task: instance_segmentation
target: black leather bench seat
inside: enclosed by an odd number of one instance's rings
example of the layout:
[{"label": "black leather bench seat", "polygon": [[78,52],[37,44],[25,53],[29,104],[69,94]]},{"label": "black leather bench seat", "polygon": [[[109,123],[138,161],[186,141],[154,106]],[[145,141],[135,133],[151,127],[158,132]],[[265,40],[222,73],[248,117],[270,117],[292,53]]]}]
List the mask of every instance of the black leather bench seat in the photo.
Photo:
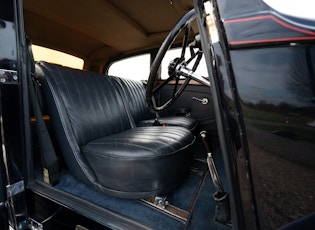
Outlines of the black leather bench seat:
[{"label": "black leather bench seat", "polygon": [[71,174],[79,181],[88,185],[100,191],[116,196],[126,198],[144,198],[149,196],[167,193],[176,187],[182,180],[189,167],[192,156],[191,147],[194,142],[195,138],[191,131],[183,127],[160,126],[138,127],[133,127],[121,95],[112,79],[104,75],[85,71],[76,70],[56,65],[41,62],[36,65],[36,73],[42,86],[43,97],[49,113],[56,138],[65,161]]}]

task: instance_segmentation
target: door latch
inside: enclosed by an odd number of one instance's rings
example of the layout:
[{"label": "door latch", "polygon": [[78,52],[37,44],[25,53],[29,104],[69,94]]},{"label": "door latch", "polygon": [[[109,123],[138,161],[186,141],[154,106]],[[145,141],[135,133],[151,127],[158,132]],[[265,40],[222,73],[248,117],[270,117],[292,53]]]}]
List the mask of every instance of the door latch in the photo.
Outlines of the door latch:
[{"label": "door latch", "polygon": [[209,101],[208,98],[205,97],[201,99],[196,97],[193,97],[192,100],[195,100],[200,102],[204,105],[208,104]]}]

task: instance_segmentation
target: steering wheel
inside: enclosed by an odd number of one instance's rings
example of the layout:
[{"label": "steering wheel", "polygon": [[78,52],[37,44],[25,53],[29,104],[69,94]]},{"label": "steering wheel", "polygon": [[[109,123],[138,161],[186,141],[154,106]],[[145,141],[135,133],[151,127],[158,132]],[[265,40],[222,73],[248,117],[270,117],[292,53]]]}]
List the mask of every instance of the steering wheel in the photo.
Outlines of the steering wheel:
[{"label": "steering wheel", "polygon": [[[172,29],[162,44],[153,63],[152,63],[146,89],[146,100],[148,108],[153,112],[161,112],[167,108],[179,97],[186,87],[191,79],[193,79],[204,84],[210,84],[204,77],[197,76],[194,72],[198,66],[202,56],[200,41],[200,37],[196,36],[196,38],[194,42],[190,44],[188,42],[190,31],[191,23],[195,17],[195,13],[194,10],[191,10],[182,17]],[[169,77],[160,84],[156,85],[158,76],[158,72],[162,61],[166,53],[174,42],[176,38],[184,29],[184,34],[182,44],[181,56],[176,58],[170,62],[168,69],[168,73]],[[175,80],[173,91],[171,98],[162,105],[158,106],[154,103],[154,96],[165,86],[172,80]],[[190,48],[190,55],[191,57],[187,60],[185,60],[185,54],[188,47]],[[195,62],[192,69],[190,69],[186,66],[195,59]],[[179,86],[179,82],[181,76],[185,77],[185,81]],[[197,52],[194,51],[194,48],[198,48]]]}]

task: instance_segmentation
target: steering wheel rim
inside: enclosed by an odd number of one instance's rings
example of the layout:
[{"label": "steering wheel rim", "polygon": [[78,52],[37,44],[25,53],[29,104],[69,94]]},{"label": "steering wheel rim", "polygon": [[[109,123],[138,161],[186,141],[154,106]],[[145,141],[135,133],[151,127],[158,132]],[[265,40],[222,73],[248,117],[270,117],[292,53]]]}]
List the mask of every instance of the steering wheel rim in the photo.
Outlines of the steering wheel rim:
[{"label": "steering wheel rim", "polygon": [[[153,112],[160,112],[164,110],[172,104],[176,100],[186,87],[190,81],[190,77],[186,77],[185,82],[177,89],[179,78],[175,77],[175,72],[170,72],[175,70],[175,67],[171,71],[169,67],[169,73],[170,77],[162,83],[156,87],[155,86],[157,79],[157,73],[160,67],[162,61],[166,53],[169,49],[178,35],[179,35],[181,31],[189,26],[191,21],[195,18],[195,13],[193,8],[181,18],[172,29],[168,35],[163,42],[151,66],[150,72],[147,84],[146,93],[146,100],[148,108]],[[160,106],[156,106],[154,102],[153,103],[153,98],[154,94],[167,84],[167,83],[176,78],[176,83],[174,87],[173,96],[166,102]],[[188,38],[190,27],[186,31],[186,35],[184,38],[181,59],[185,53],[184,49],[186,49],[188,42]],[[175,66],[179,65],[181,63],[174,63]],[[176,60],[180,62],[184,60]]]}]

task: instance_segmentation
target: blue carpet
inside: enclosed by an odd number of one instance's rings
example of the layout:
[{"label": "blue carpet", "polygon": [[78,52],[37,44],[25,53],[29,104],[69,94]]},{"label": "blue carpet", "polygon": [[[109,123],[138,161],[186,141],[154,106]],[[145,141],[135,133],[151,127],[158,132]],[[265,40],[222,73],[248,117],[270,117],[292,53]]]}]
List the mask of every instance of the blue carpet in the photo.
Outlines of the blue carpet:
[{"label": "blue carpet", "polygon": [[[216,229],[220,230],[231,229],[231,228],[213,221],[214,217],[215,204],[212,196],[215,190],[208,172],[207,164],[204,162],[195,161],[192,166],[200,170],[201,174],[190,173],[182,184],[175,190],[166,196],[169,203],[177,207],[190,212],[190,219],[186,222],[166,214],[151,207],[138,200],[121,199],[97,192],[91,189],[85,185],[78,182],[69,174],[65,173],[60,179],[60,183],[56,187],[100,206],[150,226],[155,229],[174,229]],[[197,157],[205,159],[206,154],[204,148],[200,145],[195,145],[194,152]],[[215,159],[217,167],[223,179],[223,164],[221,154],[216,154]],[[225,180],[222,180],[223,184],[227,184]]]}]

